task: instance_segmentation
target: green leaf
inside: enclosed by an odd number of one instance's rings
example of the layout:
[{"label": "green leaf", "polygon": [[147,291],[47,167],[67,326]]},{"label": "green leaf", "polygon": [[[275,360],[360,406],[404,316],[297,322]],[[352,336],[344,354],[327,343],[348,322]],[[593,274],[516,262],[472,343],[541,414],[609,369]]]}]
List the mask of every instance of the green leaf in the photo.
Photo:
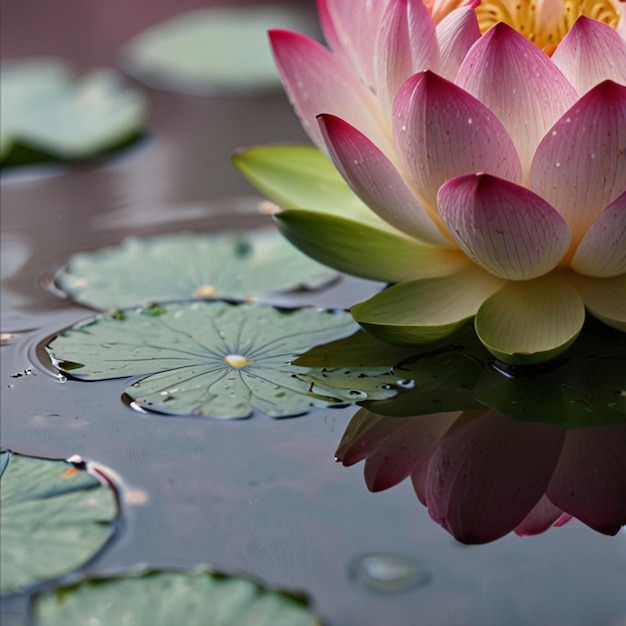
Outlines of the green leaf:
[{"label": "green leaf", "polygon": [[310,370],[290,364],[294,359],[314,345],[352,334],[357,328],[347,313],[305,309],[283,311],[267,306],[197,301],[100,316],[78,325],[55,338],[47,348],[56,366],[71,377],[88,380],[98,380],[129,376],[150,375],[131,384],[125,392],[138,407],[171,415],[192,414],[210,417],[235,418],[248,417],[255,408],[273,417],[299,415],[312,409],[347,402],[342,395],[320,398],[309,393],[310,382],[299,378],[298,374],[310,374]]},{"label": "green leaf", "polygon": [[[283,234],[299,249],[319,262],[343,272],[368,279],[392,282],[401,282],[415,277],[426,258],[431,261],[431,247],[425,256],[425,248],[415,240],[350,219],[304,210],[287,210],[276,214],[274,218]],[[435,273],[450,271],[456,266],[453,260],[436,267]],[[447,251],[441,251],[442,261],[447,261]]]},{"label": "green leaf", "polygon": [[122,147],[139,136],[145,120],[145,103],[143,97],[137,92],[122,88],[116,74],[109,70],[96,70],[79,80],[74,78],[69,67],[56,59],[27,59],[3,63],[0,75],[3,102],[1,112],[2,138],[0,157],[2,165],[15,165],[45,159],[74,160],[88,158]]},{"label": "green leaf", "polygon": [[331,161],[315,147],[307,145],[271,145],[243,149],[234,154],[232,158],[234,164],[249,181],[267,197],[285,209],[301,209],[317,213],[328,214],[391,232],[397,232],[368,208],[354,193],[341,176]]},{"label": "green leaf", "polygon": [[301,32],[310,30],[310,15],[303,10],[268,7],[256,7],[252,5],[244,8],[215,7],[183,12],[138,34],[125,44],[121,51],[121,63],[127,72],[151,86],[192,95],[236,94],[279,89],[280,81],[267,40],[267,31],[274,28],[283,28]]},{"label": "green leaf", "polygon": [[67,462],[33,458],[2,452],[2,464],[6,468],[1,476],[0,517],[0,541],[2,548],[0,559],[0,590],[2,594],[23,591],[44,580],[55,578],[76,569],[99,552],[114,532],[113,522],[117,509],[115,494],[109,486],[104,486],[89,473]]},{"label": "green leaf", "polygon": [[296,250],[277,233],[272,231],[261,231],[254,233],[208,235],[185,233],[148,238],[128,238],[119,245],[94,252],[74,254],[55,276],[55,285],[77,301],[99,309],[121,308],[139,305],[146,302],[190,299],[214,296],[241,299],[266,292],[301,288],[314,289],[325,286],[337,277],[336,273],[314,262]]},{"label": "green leaf", "polygon": [[77,584],[36,594],[31,602],[35,626],[65,626],[75,624],[97,624],[101,626],[141,625],[158,626],[170,626],[177,624],[188,626],[319,626],[320,622],[310,611],[307,600],[299,595],[265,587],[253,581],[237,577],[231,577],[205,570],[187,571],[152,571],[142,574],[87,580]]}]

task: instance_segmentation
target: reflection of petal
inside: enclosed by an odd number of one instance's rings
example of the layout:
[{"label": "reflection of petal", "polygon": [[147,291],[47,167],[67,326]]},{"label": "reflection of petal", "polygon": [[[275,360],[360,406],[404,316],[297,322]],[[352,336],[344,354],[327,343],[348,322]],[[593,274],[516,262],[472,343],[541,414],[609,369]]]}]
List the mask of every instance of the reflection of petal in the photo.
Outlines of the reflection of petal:
[{"label": "reflection of petal", "polygon": [[379,491],[387,489],[402,481],[419,467],[427,463],[435,447],[453,423],[459,416],[459,412],[453,412],[406,418],[384,418],[391,422],[389,436],[384,441],[384,446],[379,446],[366,460],[364,473],[367,486],[372,491]]},{"label": "reflection of petal", "polygon": [[626,425],[618,425],[568,430],[562,453],[547,492],[548,497],[554,504],[597,531],[611,535],[615,535],[626,522],[626,457],[623,452],[626,448]]},{"label": "reflection of petal", "polygon": [[501,537],[515,529],[523,520],[543,495],[556,465],[564,438],[564,430],[556,426],[524,423],[508,419],[492,411],[481,413],[466,413],[452,426],[436,449],[429,465],[426,488],[426,500],[431,517],[459,540],[466,543],[484,543]]},{"label": "reflection of petal", "polygon": [[553,505],[548,498],[544,495],[520,524],[515,529],[516,534],[523,536],[527,536],[539,534],[546,531],[553,525],[559,525],[563,517],[567,521],[572,517],[569,515],[565,514],[558,508]]}]

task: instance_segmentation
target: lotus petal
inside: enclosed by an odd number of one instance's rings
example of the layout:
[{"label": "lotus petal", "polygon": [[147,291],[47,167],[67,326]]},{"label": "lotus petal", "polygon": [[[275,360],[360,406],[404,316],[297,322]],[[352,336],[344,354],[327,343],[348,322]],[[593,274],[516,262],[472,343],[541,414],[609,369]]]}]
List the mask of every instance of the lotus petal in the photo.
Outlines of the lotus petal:
[{"label": "lotus petal", "polygon": [[493,411],[466,413],[453,424],[437,447],[429,465],[426,488],[426,501],[430,516],[461,542],[474,544],[485,543],[506,535],[519,525],[544,494],[558,460],[565,433],[563,429],[556,426],[525,423],[506,418]]},{"label": "lotus petal", "polygon": [[611,81],[604,81],[589,91],[557,121],[538,146],[530,171],[529,186],[551,204],[566,219],[572,234],[572,246],[574,250],[586,232],[604,209],[626,190],[626,88]]},{"label": "lotus petal", "polygon": [[585,311],[582,299],[570,283],[556,272],[527,281],[509,281],[480,307],[475,319],[476,332],[484,345],[501,361],[512,364],[531,364],[554,358],[569,346],[579,334],[585,319]]},{"label": "lotus petal", "polygon": [[347,66],[319,43],[305,36],[290,31],[272,30],[270,36],[274,57],[286,91],[298,115],[305,130],[311,139],[322,151],[326,149],[315,117],[322,113],[332,113],[347,120],[357,128],[363,132],[387,154],[394,152],[384,130],[386,123],[383,119],[378,102],[373,94],[350,70]]},{"label": "lotus petal", "polygon": [[339,118],[327,114],[319,117],[321,130],[327,144],[330,155],[338,169],[354,191],[371,210],[400,231],[414,236],[422,241],[450,248],[450,243],[426,212],[396,168],[370,140],[357,130]]},{"label": "lotus petal", "polygon": [[563,218],[543,199],[526,188],[486,174],[471,174],[455,178],[443,185],[438,194],[439,212],[455,240],[471,259],[486,270],[502,278],[513,280],[525,280],[538,277],[554,269],[567,251],[570,241],[569,229]]},{"label": "lotus petal", "polygon": [[435,29],[428,10],[421,0],[391,0],[382,16],[374,52],[377,96],[384,110],[390,113],[395,95],[402,83],[414,72],[428,69],[437,69],[439,64],[439,49]]},{"label": "lotus petal", "polygon": [[313,258],[333,268],[365,278],[390,282],[398,282],[422,277],[443,276],[456,272],[468,262],[465,256],[457,250],[449,250],[423,245],[400,234],[382,230],[351,220],[308,211],[289,210],[277,214],[274,218],[283,234],[298,248]]},{"label": "lotus petal", "polygon": [[621,84],[626,84],[626,41],[609,25],[597,20],[581,16],[559,45],[552,57],[552,62],[558,67],[574,86],[581,95],[585,93],[594,86],[607,78]]},{"label": "lotus petal", "polygon": [[485,300],[491,296],[503,285],[503,281],[497,278],[475,265],[470,264],[463,270],[448,276],[407,282],[390,287],[364,302],[353,307],[351,312],[355,320],[366,330],[376,337],[389,343],[400,344],[415,344],[426,343],[448,336],[474,315]]},{"label": "lotus petal", "polygon": [[383,12],[390,0],[369,0],[355,11],[354,0],[317,0],[317,9],[326,40],[336,55],[348,65],[354,67],[365,83],[371,87],[375,85],[374,68],[374,58],[371,53],[372,43],[376,38]]},{"label": "lotus petal", "polygon": [[568,277],[582,298],[586,307],[594,316],[608,325],[626,333],[626,275],[602,279],[586,277],[573,273]]},{"label": "lotus petal", "polygon": [[514,182],[521,182],[521,165],[515,148],[505,128],[492,112],[479,101],[452,83],[427,70],[411,77],[401,87],[394,104],[394,135],[404,169],[411,177],[426,209],[435,212],[437,192],[443,183],[456,176],[477,172],[486,172]]},{"label": "lotus petal", "polygon": [[570,264],[573,269],[581,274],[593,277],[609,277],[626,273],[626,192],[624,192],[604,211],[592,225],[583,238]]},{"label": "lotus petal", "polygon": [[551,126],[578,98],[577,92],[548,56],[523,36],[502,22],[497,24],[483,35],[469,51],[457,75],[457,84],[480,100],[501,120],[514,142],[526,171],[539,142]]},{"label": "lotus petal", "polygon": [[438,74],[449,80],[454,81],[463,60],[470,48],[480,36],[480,32],[474,10],[468,7],[452,11],[435,27],[440,50],[440,68]]}]

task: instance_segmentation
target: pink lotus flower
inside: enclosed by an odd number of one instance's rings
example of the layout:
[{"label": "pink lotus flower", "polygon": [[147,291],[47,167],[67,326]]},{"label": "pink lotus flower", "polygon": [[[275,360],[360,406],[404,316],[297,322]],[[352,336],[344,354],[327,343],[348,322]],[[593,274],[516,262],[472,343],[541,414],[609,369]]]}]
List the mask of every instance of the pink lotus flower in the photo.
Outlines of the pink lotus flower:
[{"label": "pink lotus flower", "polygon": [[[398,284],[351,309],[354,317],[366,330],[391,343],[421,343],[447,336],[472,317],[480,340],[497,358],[510,363],[533,363],[554,357],[573,343],[584,322],[585,310],[617,329],[626,332],[626,44],[620,3],[606,0],[591,19],[587,2],[569,3],[581,15],[566,33],[562,3],[484,2],[474,8],[459,2],[423,2],[419,0],[384,0],[355,4],[346,0],[319,0],[320,17],[331,50],[299,34],[279,30],[270,33],[274,55],[287,92],[313,143],[328,156],[361,203],[338,191],[332,206],[320,207],[319,196],[332,184],[325,160],[308,155],[294,178],[294,160],[268,166],[266,154],[238,155],[240,168],[264,191],[288,209],[275,215],[280,228],[297,247],[324,263],[359,276]],[[512,27],[533,26],[533,37],[551,45],[551,57]]]},{"label": "pink lotus flower", "polygon": [[626,522],[626,425],[591,427],[566,430],[558,426],[511,420],[493,411],[457,412],[405,418],[383,417],[362,409],[352,418],[337,452],[337,459],[347,467],[365,459],[365,478],[368,488],[374,492],[388,489],[410,476],[418,498],[428,509],[430,516],[461,542],[474,544],[492,541],[514,531],[520,535],[533,535],[563,524],[574,517],[598,532],[614,536]]}]

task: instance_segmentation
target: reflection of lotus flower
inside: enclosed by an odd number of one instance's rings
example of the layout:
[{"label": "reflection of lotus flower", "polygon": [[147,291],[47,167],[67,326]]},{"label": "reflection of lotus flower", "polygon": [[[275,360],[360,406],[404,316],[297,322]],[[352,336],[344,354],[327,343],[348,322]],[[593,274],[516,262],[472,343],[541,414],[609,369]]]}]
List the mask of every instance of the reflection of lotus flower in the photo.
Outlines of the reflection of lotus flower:
[{"label": "reflection of lotus flower", "polygon": [[512,531],[522,535],[540,534],[552,525],[559,526],[574,517],[601,533],[615,535],[626,521],[626,425],[595,427],[565,430],[557,426],[510,420],[492,411],[437,414],[412,418],[392,418],[379,416],[362,409],[354,417],[347,430],[337,453],[337,458],[347,466],[365,459],[365,478],[370,491],[386,490],[410,475],[419,500],[427,506],[431,517],[459,540],[466,543],[482,543],[494,540]]},{"label": "reflection of lotus flower", "polygon": [[[569,346],[582,327],[586,309],[611,326],[626,331],[626,41],[620,35],[619,2],[592,3],[598,20],[581,16],[564,37],[565,10],[558,1],[538,3],[537,16],[520,13],[516,6],[536,7],[537,3],[484,2],[475,10],[458,2],[423,2],[419,0],[384,0],[358,4],[345,0],[320,0],[322,25],[333,52],[296,33],[275,30],[271,36],[275,57],[286,89],[312,141],[330,157],[352,189],[380,219],[343,214],[341,205],[334,207],[335,215],[310,211],[284,211],[275,218],[291,241],[322,262],[364,277],[400,283],[352,309],[355,320],[386,341],[418,343],[445,336],[473,316],[480,340],[500,359],[514,363],[548,360]],[[551,58],[505,22],[516,27],[533,26],[540,45],[550,45]],[[582,14],[589,2],[567,3]],[[435,5],[433,17],[426,6]]]}]

